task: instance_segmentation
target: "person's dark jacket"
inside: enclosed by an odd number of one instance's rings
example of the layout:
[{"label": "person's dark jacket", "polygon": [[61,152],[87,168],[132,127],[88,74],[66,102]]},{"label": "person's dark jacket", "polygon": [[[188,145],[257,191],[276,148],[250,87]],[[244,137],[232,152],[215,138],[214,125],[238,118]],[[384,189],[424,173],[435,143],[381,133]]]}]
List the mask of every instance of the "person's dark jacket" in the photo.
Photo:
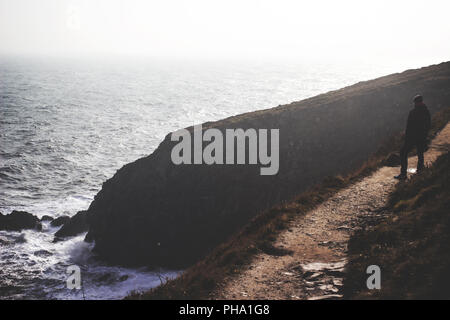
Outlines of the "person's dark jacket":
[{"label": "person's dark jacket", "polygon": [[407,122],[406,132],[405,133],[407,141],[424,141],[426,138],[429,130],[431,126],[431,118],[430,113],[426,105],[424,103],[416,105],[414,109],[410,111]]}]

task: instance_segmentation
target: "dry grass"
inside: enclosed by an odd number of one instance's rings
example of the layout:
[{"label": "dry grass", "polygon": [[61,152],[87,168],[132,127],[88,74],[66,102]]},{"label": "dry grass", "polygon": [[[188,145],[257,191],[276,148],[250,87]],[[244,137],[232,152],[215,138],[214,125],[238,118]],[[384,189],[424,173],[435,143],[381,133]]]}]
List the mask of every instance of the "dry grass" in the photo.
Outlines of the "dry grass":
[{"label": "dry grass", "polygon": [[[450,152],[438,158],[432,167],[427,169],[419,175],[414,176],[410,182],[399,184],[395,191],[390,198],[388,209],[392,214],[388,220],[369,232],[361,232],[352,237],[349,246],[350,260],[344,285],[347,298],[358,299],[450,299],[450,293],[448,289],[450,285],[450,180]],[[372,264],[379,265],[382,271],[382,277],[381,290],[368,290],[364,287],[366,275],[365,268]]]}]

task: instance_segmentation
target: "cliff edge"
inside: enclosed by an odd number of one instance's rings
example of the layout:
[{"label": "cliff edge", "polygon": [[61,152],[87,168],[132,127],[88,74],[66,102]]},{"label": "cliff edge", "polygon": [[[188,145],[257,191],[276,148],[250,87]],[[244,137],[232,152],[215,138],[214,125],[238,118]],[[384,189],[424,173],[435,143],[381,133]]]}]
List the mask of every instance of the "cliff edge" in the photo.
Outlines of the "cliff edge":
[{"label": "cliff edge", "polygon": [[215,122],[203,124],[203,129],[216,128],[222,131],[226,129],[279,129],[279,172],[275,175],[260,175],[260,165],[174,165],[171,160],[171,152],[176,142],[172,142],[169,134],[151,155],[126,165],[104,184],[87,211],[89,230],[86,240],[95,241],[95,250],[101,257],[110,262],[131,265],[146,265],[172,267],[184,267],[197,261],[260,212],[292,197],[328,176],[343,174],[360,165],[375,151],[383,140],[403,129],[412,97],[419,92],[424,95],[431,112],[435,113],[450,104],[450,62],[375,79],[284,106],[240,115]]}]

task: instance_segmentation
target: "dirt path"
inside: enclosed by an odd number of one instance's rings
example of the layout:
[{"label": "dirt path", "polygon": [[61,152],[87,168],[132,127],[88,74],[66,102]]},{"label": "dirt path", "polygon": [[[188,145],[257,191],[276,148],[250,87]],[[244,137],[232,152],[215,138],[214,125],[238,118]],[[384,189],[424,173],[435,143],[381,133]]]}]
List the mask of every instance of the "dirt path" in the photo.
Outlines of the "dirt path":
[{"label": "dirt path", "polygon": [[[292,251],[292,254],[283,256],[273,256],[265,254],[258,254],[253,261],[239,276],[228,279],[213,295],[213,299],[319,299],[342,298],[341,291],[344,267],[347,260],[347,244],[351,234],[363,225],[375,225],[386,216],[383,210],[389,195],[398,181],[392,177],[399,173],[399,168],[383,167],[365,179],[343,190],[313,210],[293,221],[291,227],[279,235],[275,245]],[[434,140],[425,156],[425,160],[428,165],[438,157],[450,142],[450,124],[448,124]],[[416,168],[416,157],[409,159],[409,168]]]}]

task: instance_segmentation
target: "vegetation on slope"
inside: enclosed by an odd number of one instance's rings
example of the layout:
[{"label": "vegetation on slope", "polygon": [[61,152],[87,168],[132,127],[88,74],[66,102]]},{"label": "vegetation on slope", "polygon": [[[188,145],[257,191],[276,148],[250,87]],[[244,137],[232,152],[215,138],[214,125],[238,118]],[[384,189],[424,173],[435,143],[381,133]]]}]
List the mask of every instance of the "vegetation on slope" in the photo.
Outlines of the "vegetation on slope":
[{"label": "vegetation on slope", "polygon": [[[391,197],[387,208],[392,214],[387,221],[377,226],[374,230],[358,233],[353,236],[349,244],[349,252],[351,259],[347,268],[347,275],[344,285],[346,297],[356,299],[450,299],[450,293],[450,233],[450,153],[448,152],[438,158],[432,167],[428,168],[422,173],[413,177],[409,182],[399,184]],[[381,290],[368,290],[365,286],[367,275],[364,270],[370,265],[378,265],[381,269]]]},{"label": "vegetation on slope", "polygon": [[[290,254],[272,245],[278,234],[289,226],[289,222],[294,218],[305,213],[324,201],[343,188],[368,175],[384,164],[386,158],[390,153],[398,151],[403,140],[403,136],[399,134],[385,141],[379,149],[362,167],[345,177],[329,177],[321,183],[300,194],[292,201],[284,203],[258,215],[240,231],[231,236],[228,240],[217,247],[203,259],[186,270],[180,277],[169,281],[145,293],[136,292],[129,295],[128,299],[205,299],[225,277],[240,273],[241,269],[247,265],[255,254],[261,251],[274,255]],[[430,136],[432,137],[446,125],[450,118],[450,107],[433,116],[433,123]]]}]

